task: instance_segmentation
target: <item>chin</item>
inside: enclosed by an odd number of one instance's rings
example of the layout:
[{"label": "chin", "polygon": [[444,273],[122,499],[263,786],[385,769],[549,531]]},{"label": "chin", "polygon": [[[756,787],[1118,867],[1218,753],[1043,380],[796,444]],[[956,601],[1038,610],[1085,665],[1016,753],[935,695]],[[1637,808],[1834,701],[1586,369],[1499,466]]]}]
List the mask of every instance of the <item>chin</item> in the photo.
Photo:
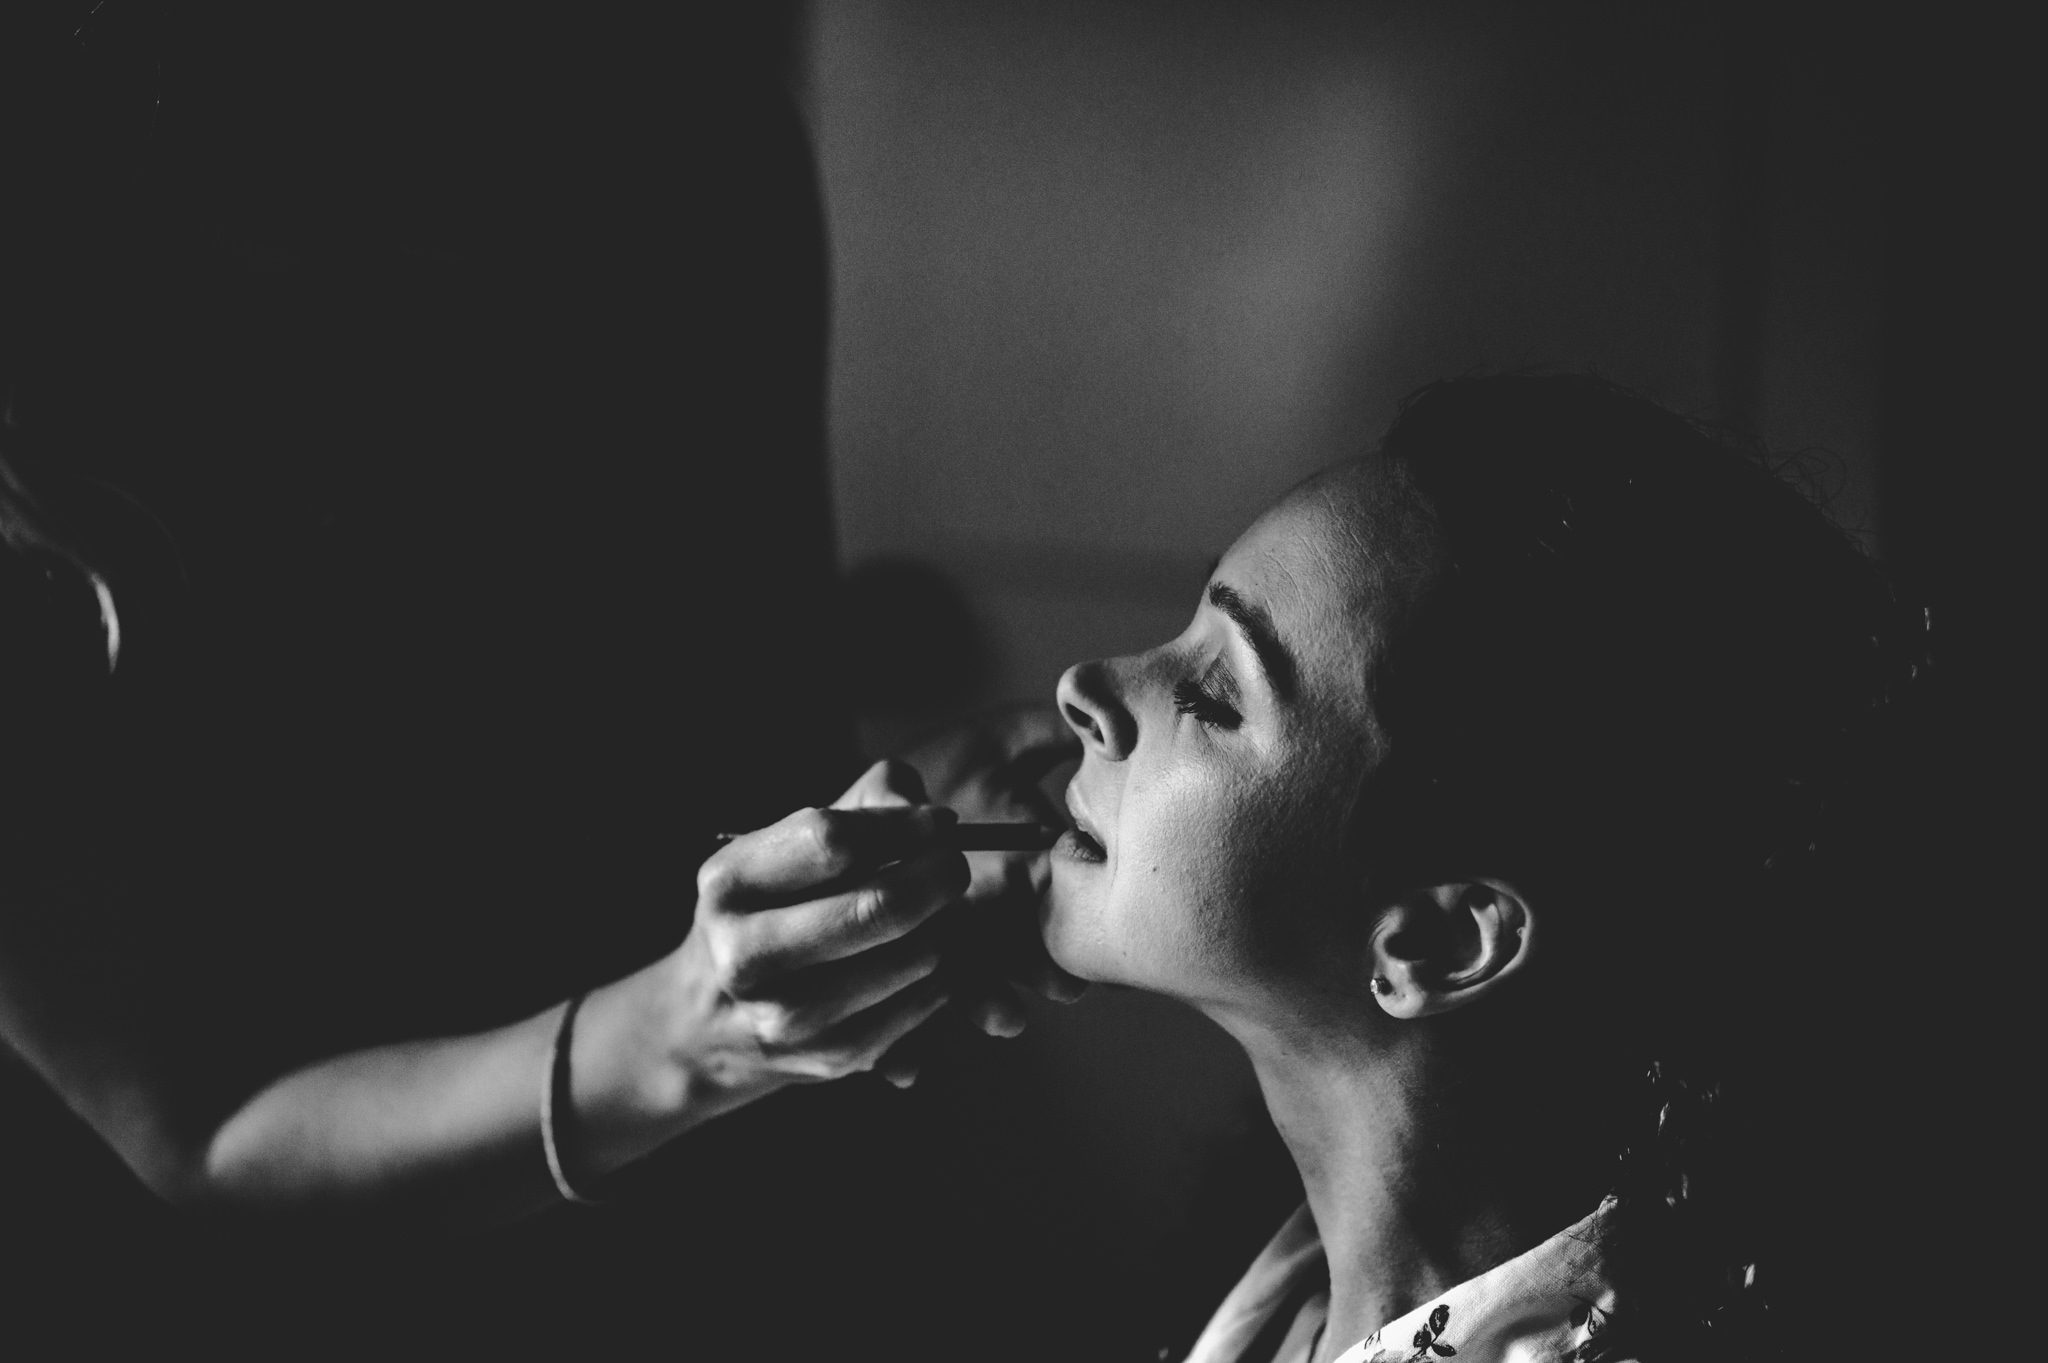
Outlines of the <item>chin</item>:
[{"label": "chin", "polygon": [[1060,911],[1049,903],[1041,910],[1040,921],[1041,936],[1048,955],[1057,966],[1079,978],[1093,982],[1100,982],[1097,973],[1092,969],[1086,953],[1077,949],[1079,945],[1074,927]]},{"label": "chin", "polygon": [[1053,886],[1041,901],[1039,920],[1041,936],[1049,956],[1063,970],[1090,983],[1113,983],[1112,972],[1105,970],[1100,948],[1103,937],[1101,926],[1087,905],[1070,893],[1062,895],[1056,872]]}]

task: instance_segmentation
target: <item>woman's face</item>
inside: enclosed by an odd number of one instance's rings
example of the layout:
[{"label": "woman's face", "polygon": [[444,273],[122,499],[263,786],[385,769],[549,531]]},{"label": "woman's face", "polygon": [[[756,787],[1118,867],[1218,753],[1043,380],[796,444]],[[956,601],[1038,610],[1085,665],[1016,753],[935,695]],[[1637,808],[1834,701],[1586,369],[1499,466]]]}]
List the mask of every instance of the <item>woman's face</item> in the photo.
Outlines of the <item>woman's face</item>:
[{"label": "woman's face", "polygon": [[1221,559],[1185,632],[1147,653],[1074,666],[1061,678],[1057,700],[1084,744],[1084,759],[1067,792],[1076,827],[1056,848],[1042,927],[1053,958],[1073,973],[1229,1008],[1284,980],[1291,989],[1345,958],[1344,938],[1364,932],[1361,869],[1345,851],[1354,799],[1380,750],[1366,687],[1390,593],[1410,591],[1417,541],[1383,463],[1359,460],[1331,469],[1296,490],[1254,524]]}]

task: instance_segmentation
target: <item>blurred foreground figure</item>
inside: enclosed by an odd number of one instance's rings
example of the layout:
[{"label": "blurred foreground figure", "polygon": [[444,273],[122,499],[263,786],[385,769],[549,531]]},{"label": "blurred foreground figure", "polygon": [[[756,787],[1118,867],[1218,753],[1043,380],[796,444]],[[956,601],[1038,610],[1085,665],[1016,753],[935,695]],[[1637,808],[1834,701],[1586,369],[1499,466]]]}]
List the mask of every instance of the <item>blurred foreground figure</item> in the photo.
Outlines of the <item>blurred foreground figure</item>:
[{"label": "blurred foreground figure", "polygon": [[[569,15],[479,17],[440,6],[121,5],[11,12],[4,32],[8,191],[0,608],[9,732],[0,910],[0,1029],[148,1186],[193,1209],[291,1218],[253,1231],[245,1214],[175,1221],[111,1170],[25,1069],[9,1065],[4,1179],[12,1236],[39,1259],[26,1300],[80,1341],[141,1335],[256,1344],[348,1310],[355,1327],[479,1345],[571,1329],[584,1349],[647,1331],[724,1356],[774,1311],[784,1344],[881,1336],[891,1288],[940,1257],[902,1121],[875,1084],[694,1128],[780,1086],[870,1067],[956,993],[921,926],[964,893],[969,872],[906,769],[876,768],[830,812],[777,821],[798,798],[826,799],[855,775],[831,622],[832,560],[822,444],[825,279],[820,217],[805,138],[780,84],[788,16],[775,9],[625,28]],[[475,1227],[597,1190],[617,1205],[428,1252],[390,1235],[391,1221]],[[762,829],[717,856],[697,882],[711,828]],[[688,1129],[677,1156],[609,1176]]]}]

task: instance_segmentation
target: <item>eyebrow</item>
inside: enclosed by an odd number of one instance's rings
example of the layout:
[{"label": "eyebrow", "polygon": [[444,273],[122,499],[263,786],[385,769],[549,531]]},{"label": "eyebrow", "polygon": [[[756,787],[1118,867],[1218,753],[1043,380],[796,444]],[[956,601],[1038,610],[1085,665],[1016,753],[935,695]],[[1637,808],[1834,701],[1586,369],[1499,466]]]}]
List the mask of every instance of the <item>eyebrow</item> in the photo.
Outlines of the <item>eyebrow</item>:
[{"label": "eyebrow", "polygon": [[1207,592],[1208,601],[1237,625],[1256,657],[1271,689],[1284,700],[1292,693],[1296,675],[1294,661],[1279,640],[1270,616],[1263,608],[1246,601],[1232,588],[1222,583],[1211,583]]}]

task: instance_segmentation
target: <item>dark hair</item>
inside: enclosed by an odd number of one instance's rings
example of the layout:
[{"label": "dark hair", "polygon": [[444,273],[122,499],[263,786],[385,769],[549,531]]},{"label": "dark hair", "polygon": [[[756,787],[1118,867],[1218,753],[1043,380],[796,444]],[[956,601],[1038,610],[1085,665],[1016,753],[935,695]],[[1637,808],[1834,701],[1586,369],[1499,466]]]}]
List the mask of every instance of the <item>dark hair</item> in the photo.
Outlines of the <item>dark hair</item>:
[{"label": "dark hair", "polygon": [[1404,617],[1392,623],[1374,685],[1388,759],[1369,801],[1381,865],[1409,884],[1478,873],[1507,877],[1564,911],[1546,920],[1546,939],[1570,965],[1571,1023],[1601,1058],[1583,1096],[1590,1129],[1621,1146],[1617,1218],[1646,1264],[1612,1344],[1680,1357],[1731,1347],[1744,1357],[1765,1351],[1758,1260],[1772,1239],[1773,1174],[1756,1136],[1766,1050],[1788,1038],[1764,1035],[1769,961],[1802,961],[1828,918],[1812,865],[1924,657],[1924,618],[1903,609],[1869,558],[1750,446],[1595,378],[1519,374],[1438,382],[1409,398],[1382,444],[1442,553],[1439,570]]}]

